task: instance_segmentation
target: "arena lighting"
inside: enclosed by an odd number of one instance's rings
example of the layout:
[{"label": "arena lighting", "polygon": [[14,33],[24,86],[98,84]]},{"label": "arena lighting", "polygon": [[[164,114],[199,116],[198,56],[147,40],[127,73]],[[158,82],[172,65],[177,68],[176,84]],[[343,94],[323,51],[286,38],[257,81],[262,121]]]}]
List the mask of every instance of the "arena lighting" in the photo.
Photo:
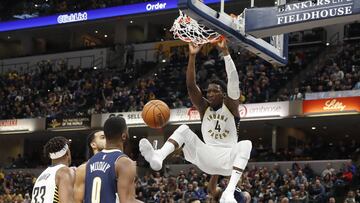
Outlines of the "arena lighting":
[{"label": "arena lighting", "polygon": [[359,112],[355,111],[343,111],[345,112],[340,112],[328,113],[330,112],[323,113],[319,113],[305,114],[306,117],[316,117],[331,116],[346,115],[356,115],[360,114]]},{"label": "arena lighting", "polygon": [[145,124],[128,124],[127,126],[130,128],[137,127],[137,128],[140,127],[149,127]]},{"label": "arena lighting", "polygon": [[242,118],[242,121],[250,121],[265,120],[273,120],[277,119],[281,119],[285,118],[280,116],[282,115],[273,115],[269,116],[263,116],[255,117],[257,116],[253,117],[248,117]]},{"label": "arena lighting", "polygon": [[[118,6],[99,9],[89,10],[72,13],[66,13],[58,15],[54,15],[42,17],[38,17],[21,20],[17,20],[4,22],[0,23],[0,32],[16,30],[42,27],[55,25],[72,23],[103,19],[108,18],[130,15],[145,13],[151,13],[160,11],[165,10],[169,10],[178,8],[177,4],[179,0],[161,0],[157,1],[152,1],[144,3],[140,3],[128,5]],[[220,2],[220,0],[205,0],[205,4],[211,4]],[[224,0],[229,1],[231,0]]]},{"label": "arena lighting", "polygon": [[[176,122],[169,122],[170,125],[180,125],[184,124],[184,121],[180,121]],[[201,121],[186,121],[186,124],[190,124],[188,125],[195,124],[201,124]]]},{"label": "arena lighting", "polygon": [[87,130],[90,128],[88,127],[72,127],[67,128],[60,128],[48,129],[46,130],[59,132],[70,131],[74,131],[83,130]]},{"label": "arena lighting", "polygon": [[18,134],[25,133],[29,133],[34,132],[29,130],[30,129],[24,129],[22,130],[18,130],[4,131],[0,131],[0,134]]}]

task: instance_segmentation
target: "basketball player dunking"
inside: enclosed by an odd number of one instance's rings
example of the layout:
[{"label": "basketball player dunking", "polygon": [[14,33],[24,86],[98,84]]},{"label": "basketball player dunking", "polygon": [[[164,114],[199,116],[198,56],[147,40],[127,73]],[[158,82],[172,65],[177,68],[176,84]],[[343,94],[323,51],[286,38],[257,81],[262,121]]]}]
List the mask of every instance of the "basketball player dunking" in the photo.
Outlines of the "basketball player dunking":
[{"label": "basketball player dunking", "polygon": [[[105,136],[103,131],[98,130],[91,133],[89,135],[87,139],[88,151],[89,152],[88,156],[89,158],[101,151],[105,148],[106,141]],[[86,163],[85,163],[81,165],[76,169],[76,176],[74,188],[74,199],[76,203],[83,203],[85,191],[85,181],[86,167]]]},{"label": "basketball player dunking", "polygon": [[128,129],[124,118],[120,117],[112,117],[107,120],[104,125],[104,132],[106,140],[106,148],[99,152],[89,159],[86,165],[84,203],[98,203],[102,202],[111,203],[115,203],[117,199],[116,193],[118,194],[120,202],[132,203],[133,202],[141,202],[135,199],[134,190],[134,181],[136,174],[136,166],[134,162],[123,153],[123,144],[129,138]]},{"label": "basketball player dunking", "polygon": [[71,155],[67,139],[63,137],[56,137],[51,139],[50,139],[44,147],[44,151],[45,155],[50,157],[52,164],[44,171],[43,171],[37,179],[33,188],[32,194],[32,198],[31,203],[44,203],[51,202],[55,203],[64,202],[73,203],[73,191],[75,175],[73,170],[69,168],[71,161]]},{"label": "basketball player dunking", "polygon": [[196,83],[195,58],[201,47],[196,47],[189,43],[189,61],[186,76],[186,82],[189,96],[193,104],[199,112],[201,117],[202,123],[201,129],[204,142],[201,141],[195,133],[191,131],[187,125],[181,125],[170,137],[161,149],[155,150],[147,139],[140,140],[139,147],[141,153],[154,170],[160,170],[164,159],[177,148],[184,144],[183,150],[186,160],[196,165],[207,174],[228,176],[231,175],[229,183],[222,195],[220,199],[220,203],[236,203],[234,196],[235,188],[247,164],[252,147],[251,141],[247,140],[238,142],[238,130],[240,119],[239,110],[238,112],[240,94],[239,81],[237,70],[228,50],[226,40],[222,40],[216,44],[224,54],[225,67],[228,81],[227,86],[223,81],[215,80],[210,82],[207,89],[206,99]]}]

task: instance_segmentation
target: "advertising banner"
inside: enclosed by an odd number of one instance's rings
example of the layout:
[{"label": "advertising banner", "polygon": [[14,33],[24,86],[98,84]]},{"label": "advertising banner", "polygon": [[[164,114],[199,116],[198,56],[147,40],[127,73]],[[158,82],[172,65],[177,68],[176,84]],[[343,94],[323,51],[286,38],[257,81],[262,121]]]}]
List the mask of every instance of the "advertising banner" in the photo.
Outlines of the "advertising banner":
[{"label": "advertising banner", "polygon": [[249,33],[257,37],[271,36],[276,34],[292,32],[300,30],[309,29],[313,27],[318,27],[319,23],[322,26],[340,23],[350,22],[357,18],[360,14],[360,0],[319,0],[317,1],[300,1],[296,3],[281,5],[282,6],[272,7],[256,8],[246,9],[245,22],[245,32]]},{"label": "advertising banner", "polygon": [[67,129],[86,128],[90,128],[90,124],[91,120],[90,117],[71,117],[69,118],[47,118],[46,121],[46,129],[51,129],[49,130],[58,129]]},{"label": "advertising banner", "polygon": [[[160,0],[158,1],[150,1],[145,3],[141,3],[125,5],[91,10],[83,11],[72,13],[67,13],[59,15],[54,15],[42,17],[38,17],[21,20],[9,21],[0,23],[0,32],[15,30],[32,28],[49,26],[54,25],[71,23],[109,18],[121,16],[131,15],[154,12],[165,10],[176,9],[178,0]],[[208,4],[221,2],[219,0],[205,0],[204,2]]]},{"label": "advertising banner", "polygon": [[329,113],[344,112],[355,111],[360,112],[360,97],[343,97],[341,98],[332,98],[316,100],[307,100],[303,101],[303,112],[304,114],[323,113]]},{"label": "advertising banner", "polygon": [[4,120],[0,120],[0,133],[20,133],[25,132],[23,133],[37,131],[46,129],[45,128],[45,119],[39,119],[35,118],[37,119],[14,119]]}]

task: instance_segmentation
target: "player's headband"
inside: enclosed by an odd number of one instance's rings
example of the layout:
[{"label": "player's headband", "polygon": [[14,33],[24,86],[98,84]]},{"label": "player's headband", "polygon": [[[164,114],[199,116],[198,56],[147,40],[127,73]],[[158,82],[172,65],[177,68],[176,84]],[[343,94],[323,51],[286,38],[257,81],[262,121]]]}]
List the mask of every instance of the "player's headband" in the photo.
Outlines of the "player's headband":
[{"label": "player's headband", "polygon": [[52,153],[49,153],[50,159],[56,159],[60,158],[65,155],[67,151],[69,148],[67,144],[65,144],[65,145],[60,151]]}]

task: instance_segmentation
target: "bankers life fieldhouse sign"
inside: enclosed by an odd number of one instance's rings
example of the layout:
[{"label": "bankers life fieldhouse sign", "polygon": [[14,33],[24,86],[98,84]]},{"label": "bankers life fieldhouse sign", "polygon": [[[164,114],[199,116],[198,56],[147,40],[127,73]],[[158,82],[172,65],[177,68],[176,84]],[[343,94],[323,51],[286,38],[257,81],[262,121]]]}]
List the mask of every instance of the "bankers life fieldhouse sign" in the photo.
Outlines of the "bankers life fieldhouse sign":
[{"label": "bankers life fieldhouse sign", "polygon": [[[313,20],[325,18],[336,17],[353,14],[353,10],[356,8],[355,5],[356,4],[359,4],[360,0],[318,0],[317,2],[309,1],[286,5],[278,7],[277,22],[278,25],[296,22],[300,22],[309,20]],[[358,5],[357,5],[357,9],[360,9]]]},{"label": "bankers life fieldhouse sign", "polygon": [[341,17],[351,17],[353,21],[356,19],[356,15],[360,14],[360,0],[318,0],[316,1],[305,1],[291,4],[287,4],[275,7],[247,9],[246,12],[246,18],[245,31],[251,33],[257,31],[264,31],[271,28],[280,31],[281,26],[292,25],[298,25],[294,28],[286,30],[288,31],[301,30],[306,29],[307,24],[301,25],[301,23],[308,23],[310,22],[319,24],[318,20],[322,20],[322,24],[332,24],[341,23],[341,21],[337,22]]}]

